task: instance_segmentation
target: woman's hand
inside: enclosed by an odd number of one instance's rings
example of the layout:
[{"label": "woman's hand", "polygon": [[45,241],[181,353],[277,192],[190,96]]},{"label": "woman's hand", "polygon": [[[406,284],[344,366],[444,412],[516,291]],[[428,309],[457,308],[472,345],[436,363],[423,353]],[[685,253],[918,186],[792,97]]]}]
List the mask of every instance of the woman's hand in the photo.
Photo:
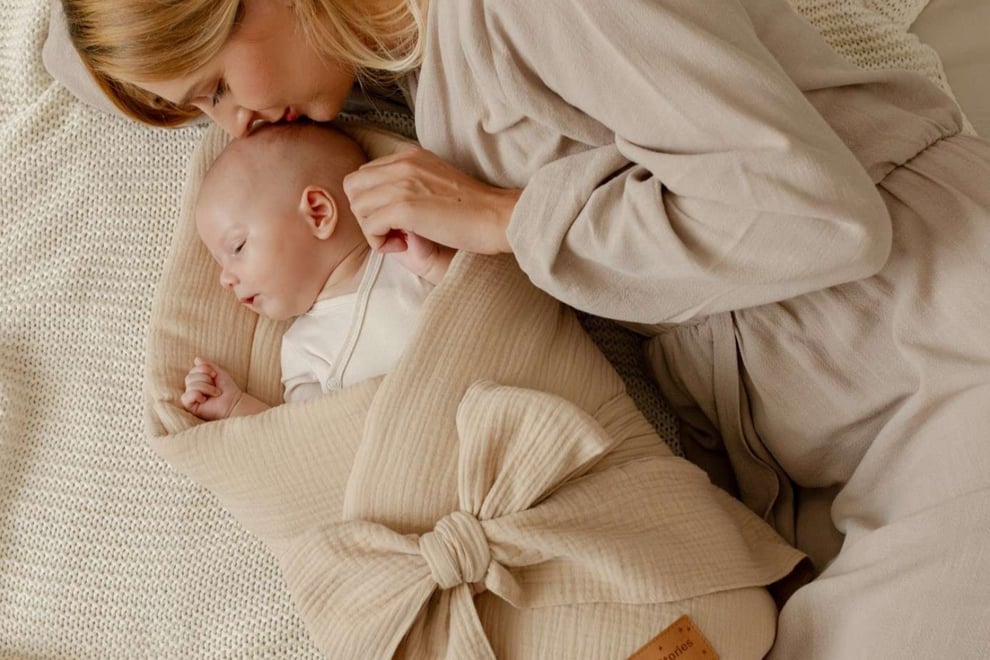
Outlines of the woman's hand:
[{"label": "woman's hand", "polygon": [[510,218],[521,191],[489,186],[461,172],[427,150],[417,147],[371,161],[344,178],[344,188],[354,212],[372,248],[388,252],[403,251],[406,246],[402,232],[411,232],[440,244],[477,253],[492,254],[511,251],[506,234]]}]

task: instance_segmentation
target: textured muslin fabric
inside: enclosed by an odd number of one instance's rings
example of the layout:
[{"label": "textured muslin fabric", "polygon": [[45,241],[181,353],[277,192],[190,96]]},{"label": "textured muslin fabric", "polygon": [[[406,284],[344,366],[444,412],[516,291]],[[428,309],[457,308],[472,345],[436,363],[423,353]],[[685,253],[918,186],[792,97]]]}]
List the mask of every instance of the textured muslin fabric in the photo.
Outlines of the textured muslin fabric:
[{"label": "textured muslin fabric", "polygon": [[[204,486],[278,558],[288,588],[318,647],[330,657],[503,658],[577,657],[596,658],[631,653],[682,612],[689,612],[726,658],[760,658],[770,649],[776,625],[776,608],[764,586],[786,577],[803,558],[763,521],[709,482],[702,470],[671,453],[629,398],[619,377],[580,326],[574,313],[531,285],[511,259],[460,254],[429,298],[410,346],[391,373],[315,399],[281,406],[258,415],[201,424],[177,405],[182,380],[174,375],[176,359],[193,348],[224,355],[231,373],[263,398],[277,397],[277,333],[284,328],[249,313],[201,272],[215,267],[194,236],[189,205],[204,167],[225,141],[212,132],[197,153],[184,212],[149,326],[147,385],[153,448],[170,464]],[[573,652],[579,610],[593,605],[611,626]],[[178,317],[184,332],[173,331]]]}]

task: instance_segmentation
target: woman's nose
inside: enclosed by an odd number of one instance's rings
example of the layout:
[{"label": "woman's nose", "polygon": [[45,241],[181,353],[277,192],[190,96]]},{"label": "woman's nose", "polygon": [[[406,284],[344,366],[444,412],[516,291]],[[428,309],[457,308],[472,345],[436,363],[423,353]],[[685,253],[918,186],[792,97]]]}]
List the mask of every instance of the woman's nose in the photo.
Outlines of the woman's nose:
[{"label": "woman's nose", "polygon": [[208,116],[233,138],[244,137],[249,133],[253,123],[260,118],[254,111],[229,103],[221,102],[217,107],[205,110]]}]

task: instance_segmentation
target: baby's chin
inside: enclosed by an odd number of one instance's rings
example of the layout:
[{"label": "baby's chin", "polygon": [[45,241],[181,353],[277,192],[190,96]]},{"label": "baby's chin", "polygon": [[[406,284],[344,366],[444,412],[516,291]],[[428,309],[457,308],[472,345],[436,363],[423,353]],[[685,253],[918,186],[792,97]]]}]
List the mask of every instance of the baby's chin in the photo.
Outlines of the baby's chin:
[{"label": "baby's chin", "polygon": [[288,321],[296,318],[306,313],[308,309],[297,310],[291,309],[275,309],[261,308],[255,310],[258,315],[271,321],[278,322]]},{"label": "baby's chin", "polygon": [[290,320],[295,318],[301,314],[272,313],[258,312],[258,315],[261,317],[274,322],[281,322]]}]

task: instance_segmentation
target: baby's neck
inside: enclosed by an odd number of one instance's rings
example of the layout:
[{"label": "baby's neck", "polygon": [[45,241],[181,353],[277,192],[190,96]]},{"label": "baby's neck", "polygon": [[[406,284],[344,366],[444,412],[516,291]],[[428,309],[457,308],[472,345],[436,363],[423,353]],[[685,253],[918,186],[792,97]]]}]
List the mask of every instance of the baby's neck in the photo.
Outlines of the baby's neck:
[{"label": "baby's neck", "polygon": [[322,300],[336,297],[357,291],[364,271],[364,265],[370,252],[370,246],[364,240],[344,256],[331,273],[316,300]]}]

